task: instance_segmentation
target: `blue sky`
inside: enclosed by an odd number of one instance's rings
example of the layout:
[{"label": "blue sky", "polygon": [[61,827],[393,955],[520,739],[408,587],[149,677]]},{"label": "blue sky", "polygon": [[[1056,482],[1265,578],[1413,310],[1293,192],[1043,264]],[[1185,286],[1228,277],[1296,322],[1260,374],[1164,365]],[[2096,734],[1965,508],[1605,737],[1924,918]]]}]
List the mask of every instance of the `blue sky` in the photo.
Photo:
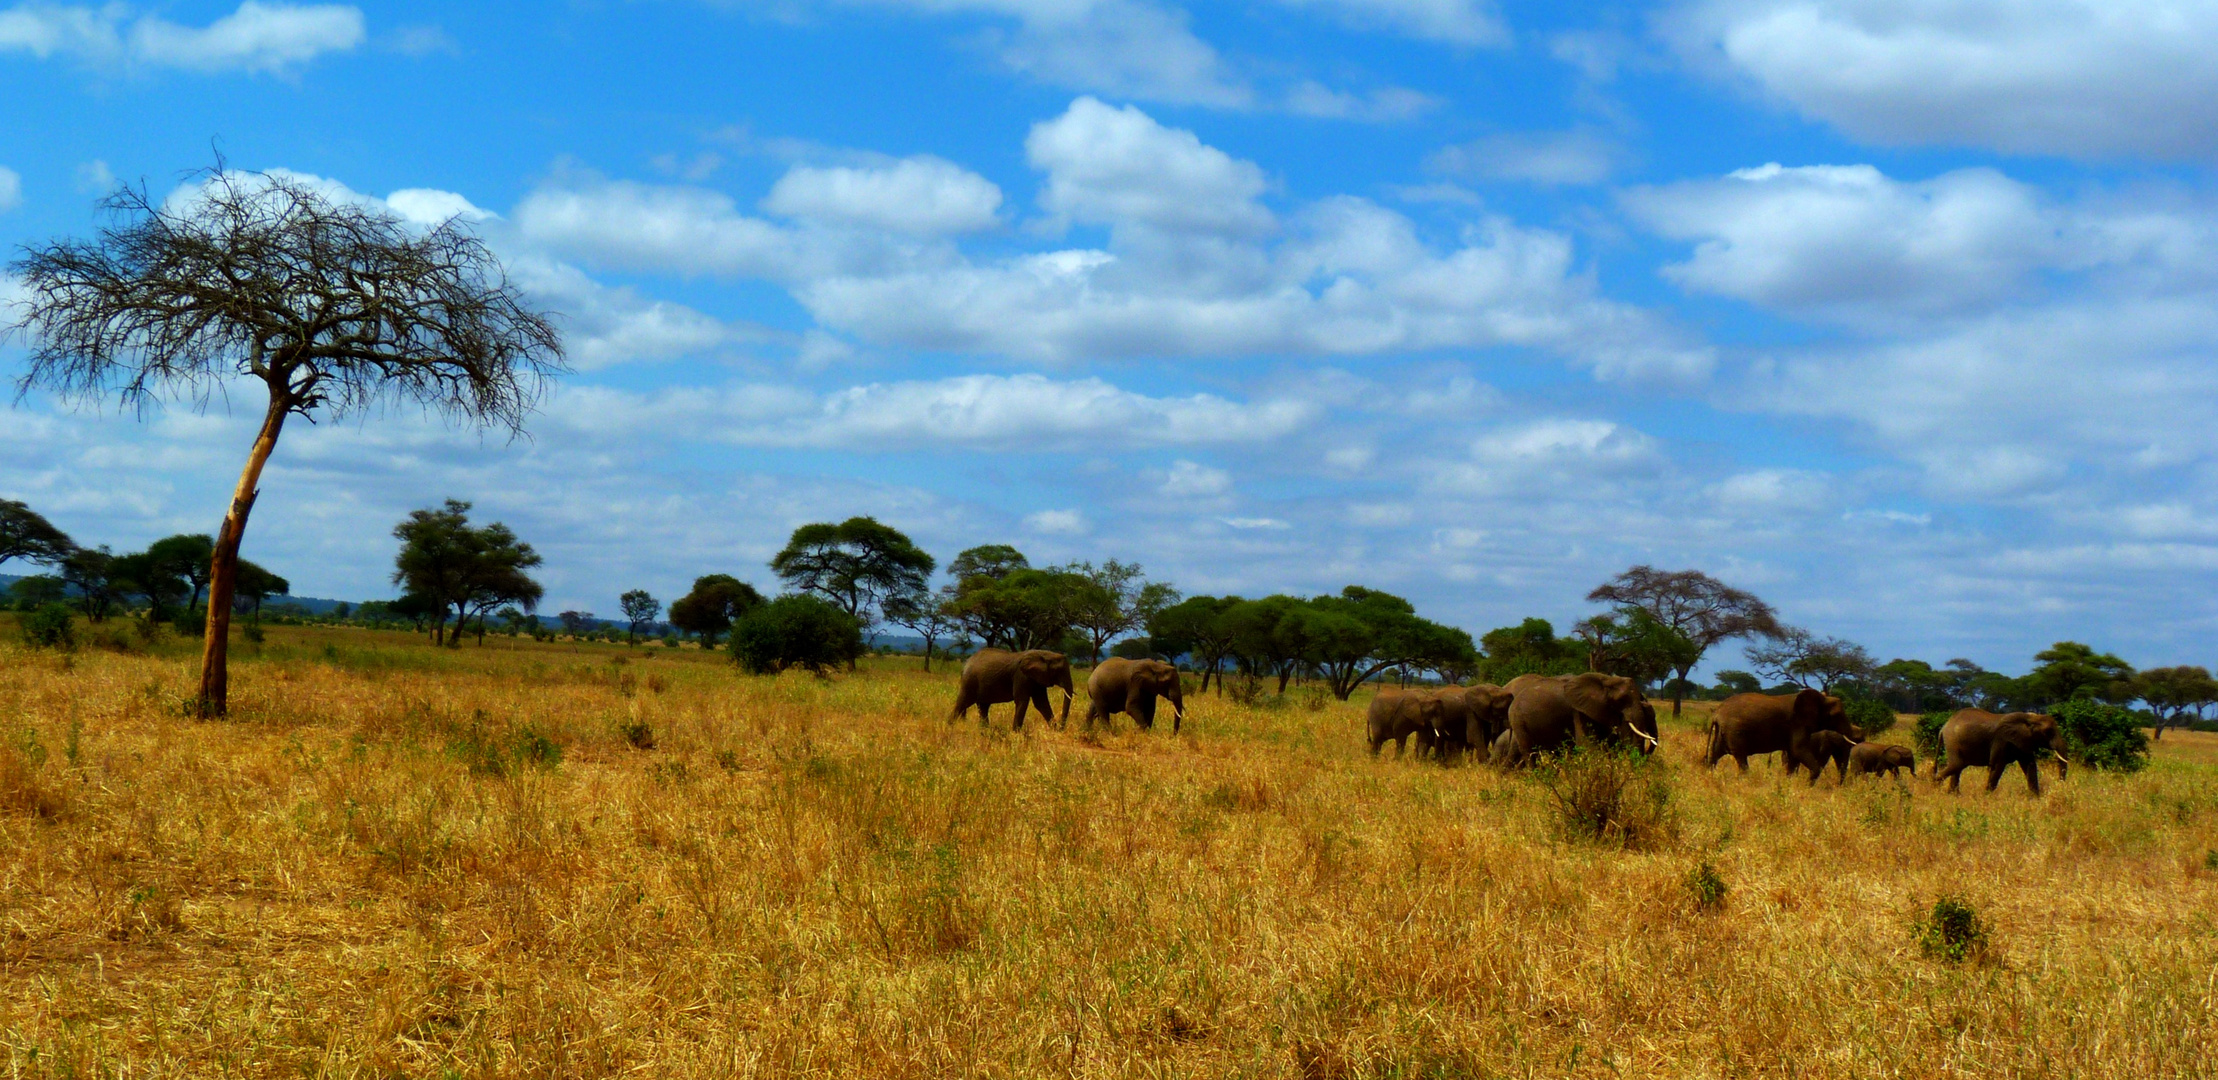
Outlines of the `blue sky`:
[{"label": "blue sky", "polygon": [[[576,368],[519,443],[451,430],[407,412],[287,429],[246,546],[313,596],[385,595],[394,520],[448,495],[472,500],[546,551],[550,607],[609,611],[627,587],[673,597],[698,573],[733,572],[770,585],[763,562],[796,523],[870,512],[908,531],[944,559],[972,543],[1012,542],[1039,560],[1130,558],[1191,592],[1323,592],[1356,581],[1410,595],[1427,614],[1479,631],[1536,613],[1568,625],[1590,587],[1634,561],[1701,568],[1771,599],[1789,621],[1896,654],[2022,670],[2032,651],[2067,636],[2120,650],[2138,664],[2207,663],[2218,612],[2218,376],[2218,211],[2207,175],[2218,140],[2218,14],[2199,4],[1734,0],[1578,5],[1439,0],[1263,0],[1205,7],[1160,0],[741,0],[546,5],[30,4],[0,8],[0,245],[90,232],[98,196],[120,179],[165,190],[220,150],[235,168],[296,172],[419,221],[469,214],[534,297],[563,315]],[[216,524],[260,405],[248,389],[231,410],[172,408],[144,418],[63,408],[36,394],[0,418],[0,496],[30,500],[81,540],[123,547]]]}]

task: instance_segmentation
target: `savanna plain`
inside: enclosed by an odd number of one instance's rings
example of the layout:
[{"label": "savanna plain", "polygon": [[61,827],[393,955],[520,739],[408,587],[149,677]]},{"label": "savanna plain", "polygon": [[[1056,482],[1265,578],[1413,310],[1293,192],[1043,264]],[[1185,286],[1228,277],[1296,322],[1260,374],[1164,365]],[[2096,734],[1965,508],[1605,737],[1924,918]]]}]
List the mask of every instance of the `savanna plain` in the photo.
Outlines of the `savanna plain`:
[{"label": "savanna plain", "polygon": [[[2032,800],[2015,772],[1990,796],[1977,769],[1954,797],[1918,780],[1788,780],[1772,760],[1702,769],[1704,705],[1662,720],[1662,750],[1638,771],[1647,822],[1637,836],[1583,837],[1569,825],[1546,775],[1370,758],[1362,735],[1366,690],[1344,704],[1307,686],[1249,703],[1190,693],[1185,730],[1081,732],[1082,692],[1068,729],[948,720],[955,673],[882,657],[835,676],[743,677],[722,653],[502,638],[440,650],[405,632],[281,626],[234,654],[231,720],[188,720],[198,643],[180,640],[33,653],[0,624],[0,1050],[8,1076],[320,1076],[2165,1077],[2218,1075],[2218,736],[2170,733],[2137,775],[2077,771]],[[1956,961],[1921,948],[1917,924],[1944,895],[1965,901],[1987,928],[1985,946]]]}]

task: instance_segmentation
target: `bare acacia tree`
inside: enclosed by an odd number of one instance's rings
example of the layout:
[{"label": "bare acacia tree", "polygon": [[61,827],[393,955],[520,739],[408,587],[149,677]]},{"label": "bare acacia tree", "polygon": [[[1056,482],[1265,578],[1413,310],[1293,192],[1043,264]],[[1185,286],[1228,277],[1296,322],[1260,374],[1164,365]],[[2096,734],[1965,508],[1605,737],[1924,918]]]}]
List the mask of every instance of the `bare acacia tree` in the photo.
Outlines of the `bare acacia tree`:
[{"label": "bare acacia tree", "polygon": [[227,171],[220,160],[185,191],[159,203],[142,187],[121,189],[103,204],[115,221],[90,242],[67,240],[29,248],[11,267],[26,291],[19,328],[30,340],[29,368],[18,384],[18,399],[39,388],[78,402],[116,398],[140,410],[164,398],[187,397],[199,407],[243,376],[267,389],[268,405],[229,506],[211,560],[199,712],[221,716],[227,708],[227,646],[240,544],[261,475],[289,415],[338,417],[396,401],[477,426],[519,432],[552,376],[564,370],[562,341],[549,317],[530,308],[487,246],[457,220],[419,231],[383,209],[340,200],[288,176]]},{"label": "bare acacia tree", "polygon": [[1868,679],[1878,670],[1878,664],[1861,645],[1839,638],[1821,638],[1801,628],[1782,626],[1770,644],[1749,648],[1746,655],[1757,673],[1773,680],[1831,693],[1835,685],[1844,681]]},{"label": "bare acacia tree", "polygon": [[1728,638],[1751,636],[1774,637],[1781,628],[1771,607],[1753,594],[1730,587],[1697,570],[1663,571],[1647,565],[1636,565],[1590,592],[1587,600],[1640,609],[1685,639],[1689,647],[1672,658],[1671,666],[1678,676],[1673,691],[1673,716],[1679,716],[1686,678],[1709,648]]}]

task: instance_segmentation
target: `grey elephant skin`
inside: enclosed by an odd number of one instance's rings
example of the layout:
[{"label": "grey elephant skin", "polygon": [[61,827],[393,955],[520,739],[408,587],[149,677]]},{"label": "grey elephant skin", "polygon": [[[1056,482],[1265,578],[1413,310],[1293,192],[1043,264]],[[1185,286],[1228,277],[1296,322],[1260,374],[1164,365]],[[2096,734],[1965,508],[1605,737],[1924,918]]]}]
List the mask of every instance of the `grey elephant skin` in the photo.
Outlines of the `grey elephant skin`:
[{"label": "grey elephant skin", "polygon": [[1588,671],[1581,675],[1553,676],[1526,675],[1516,678],[1505,688],[1512,698],[1507,715],[1509,741],[1506,758],[1497,761],[1505,766],[1529,762],[1538,754],[1596,742],[1636,746],[1644,755],[1658,748],[1657,717],[1632,679]]},{"label": "grey elephant skin", "polygon": [[1371,699],[1366,716],[1370,753],[1376,758],[1385,742],[1392,741],[1397,745],[1397,759],[1406,754],[1408,738],[1417,736],[1421,749],[1435,739],[1445,713],[1439,697],[1432,693],[1382,689]]},{"label": "grey elephant skin", "polygon": [[1828,763],[1836,766],[1838,783],[1846,783],[1851,758],[1856,744],[1839,732],[1827,729],[1820,729],[1800,737],[1790,747],[1788,755],[1791,762],[1809,771],[1809,786],[1815,786]]},{"label": "grey elephant skin", "polygon": [[[1045,650],[1030,650],[1015,653],[988,647],[971,656],[962,667],[959,694],[950,718],[959,718],[975,704],[981,724],[987,723],[990,705],[1014,701],[1015,705],[1014,729],[1022,730],[1028,706],[1036,707],[1043,718],[1054,720],[1059,726],[1066,722],[1074,692],[1069,660],[1064,654]],[[1055,720],[1047,690],[1051,688],[1060,688],[1064,694],[1061,718]]]},{"label": "grey elephant skin", "polygon": [[1799,764],[1799,754],[1794,753],[1796,742],[1819,730],[1834,731],[1856,742],[1858,734],[1849,721],[1841,698],[1806,689],[1790,695],[1736,694],[1718,705],[1710,725],[1707,764],[1712,767],[1725,756],[1733,757],[1745,775],[1748,756],[1787,752],[1789,773]]},{"label": "grey elephant skin", "polygon": [[1901,783],[1900,770],[1907,770],[1912,776],[1916,775],[1915,752],[1908,746],[1868,742],[1856,743],[1850,753],[1850,769],[1856,775],[1875,775],[1884,774]]},{"label": "grey elephant skin", "polygon": [[2005,770],[2012,762],[2021,766],[2031,795],[2041,794],[2037,752],[2045,748],[2057,756],[2060,780],[2066,776],[2069,763],[2061,752],[2062,738],[2054,716],[2023,711],[1999,715],[1982,709],[1964,709],[1953,714],[1940,731],[1944,757],[1935,761],[1934,781],[1946,780],[1951,793],[1958,790],[1961,771],[1972,766],[1988,767],[1987,792],[1994,792]]},{"label": "grey elephant skin", "polygon": [[1116,712],[1126,712],[1142,729],[1152,729],[1157,699],[1167,697],[1174,707],[1174,735],[1181,729],[1183,717],[1183,695],[1181,678],[1175,666],[1159,660],[1112,658],[1102,662],[1091,672],[1087,684],[1090,702],[1085,721],[1086,728],[1091,731],[1097,720],[1107,725]]},{"label": "grey elephant skin", "polygon": [[1504,688],[1490,684],[1480,684],[1469,687],[1445,687],[1433,692],[1443,705],[1443,716],[1428,748],[1437,752],[1444,763],[1454,763],[1467,752],[1474,753],[1481,763],[1491,760],[1490,747],[1499,734],[1506,731],[1512,695]]}]

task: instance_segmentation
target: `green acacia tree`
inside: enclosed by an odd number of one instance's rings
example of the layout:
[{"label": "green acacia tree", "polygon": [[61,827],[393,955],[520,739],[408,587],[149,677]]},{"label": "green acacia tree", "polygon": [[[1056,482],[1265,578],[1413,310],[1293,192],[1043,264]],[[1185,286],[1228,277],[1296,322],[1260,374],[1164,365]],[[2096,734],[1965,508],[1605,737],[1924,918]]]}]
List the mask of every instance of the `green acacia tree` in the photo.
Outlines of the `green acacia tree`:
[{"label": "green acacia tree", "polygon": [[627,641],[634,644],[643,630],[657,619],[662,610],[662,604],[645,589],[634,589],[624,593],[619,597],[620,609],[627,620]]},{"label": "green acacia tree", "polygon": [[550,319],[529,307],[489,248],[457,219],[421,230],[380,208],[330,197],[310,183],[285,175],[230,171],[219,161],[187,190],[165,199],[126,185],[104,202],[113,222],[92,241],[65,240],[29,248],[10,267],[23,289],[20,326],[31,345],[18,396],[44,389],[68,400],[143,406],[174,397],[201,403],[236,379],[259,381],[267,393],[266,408],[214,541],[197,710],[206,717],[227,711],[227,647],[241,543],[262,475],[288,418],[354,415],[397,400],[477,426],[520,431],[549,378],[564,369],[561,338]]},{"label": "green acacia tree", "polygon": [[73,541],[62,531],[22,501],[0,500],[0,565],[16,560],[58,567],[77,549]]},{"label": "green acacia tree", "polygon": [[[513,605],[526,612],[534,611],[545,590],[526,573],[542,564],[543,557],[500,522],[472,528],[467,517],[472,504],[448,498],[442,508],[417,510],[392,530],[402,544],[392,581],[411,595],[438,605],[433,641],[456,647],[472,616],[480,618],[479,642],[483,640],[483,616],[502,606]],[[450,611],[454,630],[448,634],[443,628]]]},{"label": "green acacia tree", "polygon": [[1684,641],[1684,648],[1673,643],[1673,716],[1679,715],[1689,674],[1711,647],[1733,638],[1774,636],[1782,629],[1771,607],[1753,594],[1730,586],[1697,570],[1665,571],[1643,564],[1628,569],[1589,592],[1588,601],[1639,610]]},{"label": "green acacia tree", "polygon": [[2063,640],[2035,655],[2036,667],[2024,677],[2025,687],[2045,705],[2080,699],[2089,699],[2116,704],[2132,700],[2132,681],[2136,672],[2132,666],[2114,654],[2102,653],[2083,643]]},{"label": "green acacia tree", "polygon": [[1203,675],[1200,691],[1207,691],[1213,677],[1219,693],[1223,693],[1223,665],[1234,653],[1234,626],[1224,618],[1226,613],[1246,602],[1238,596],[1199,596],[1186,599],[1157,613],[1146,623],[1153,649],[1172,657],[1185,656]]},{"label": "green acacia tree", "polygon": [[2154,720],[2153,728],[2154,738],[2160,741],[2165,728],[2179,725],[2190,713],[2199,718],[2205,708],[2218,701],[2218,683],[2206,668],[2199,666],[2171,666],[2148,669],[2140,672],[2131,680],[2127,692],[2148,705]]},{"label": "green acacia tree", "polygon": [[924,589],[937,561],[897,529],[864,515],[841,522],[802,525],[793,532],[787,545],[770,560],[770,568],[792,589],[817,595],[834,604],[865,626],[877,619],[879,606],[885,598]]},{"label": "green acacia tree", "polygon": [[729,631],[736,619],[765,602],[760,592],[753,586],[730,575],[710,574],[696,578],[689,592],[669,606],[669,621],[681,631],[697,636],[705,648],[714,648],[719,637]]}]

